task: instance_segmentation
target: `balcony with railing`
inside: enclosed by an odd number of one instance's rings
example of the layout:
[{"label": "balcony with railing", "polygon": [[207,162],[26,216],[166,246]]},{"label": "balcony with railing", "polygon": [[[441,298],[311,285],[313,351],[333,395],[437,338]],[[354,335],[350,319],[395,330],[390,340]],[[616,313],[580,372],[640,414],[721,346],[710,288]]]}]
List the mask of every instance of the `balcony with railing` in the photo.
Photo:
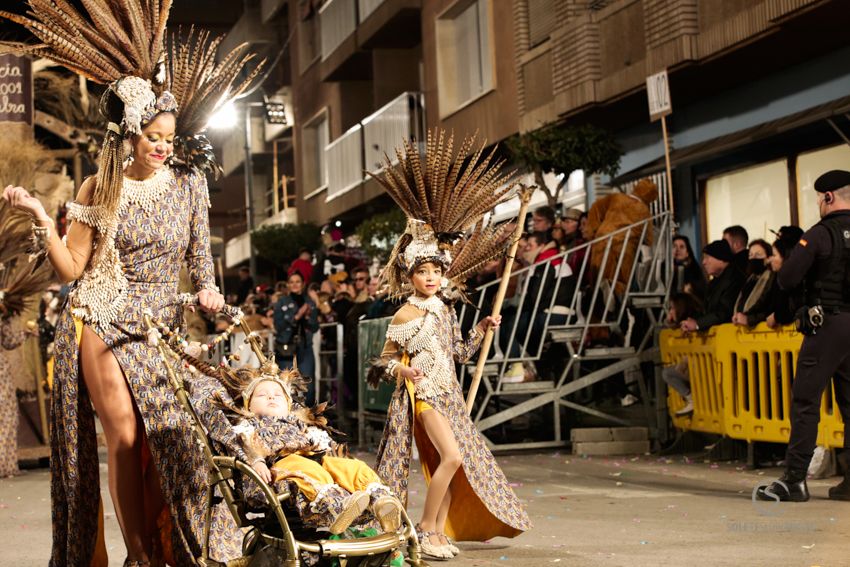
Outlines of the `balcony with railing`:
[{"label": "balcony with railing", "polygon": [[424,117],[422,93],[406,92],[401,95],[362,121],[364,136],[364,155],[366,168],[373,171],[382,167],[385,154],[395,161],[394,150],[406,139],[424,140]]},{"label": "balcony with railing", "polygon": [[364,119],[325,147],[325,159],[328,169],[328,186],[326,202],[334,199],[361,185],[364,181],[364,169],[374,172],[382,168],[385,153],[395,161],[395,149],[406,139],[424,140],[425,122],[422,93],[406,92]]},{"label": "balcony with railing", "polygon": [[409,48],[421,43],[421,0],[358,0],[358,20],[357,39],[360,47],[365,49],[380,48]]},{"label": "balcony with railing", "polygon": [[371,75],[371,54],[359,49],[356,38],[357,22],[357,3],[353,0],[331,0],[320,9],[319,14],[320,37],[322,69],[321,74],[323,80],[330,81],[368,79]]},{"label": "balcony with railing", "polygon": [[363,180],[364,159],[363,150],[363,129],[359,123],[325,147],[325,159],[328,171],[328,187],[326,201],[331,200],[361,184]]}]

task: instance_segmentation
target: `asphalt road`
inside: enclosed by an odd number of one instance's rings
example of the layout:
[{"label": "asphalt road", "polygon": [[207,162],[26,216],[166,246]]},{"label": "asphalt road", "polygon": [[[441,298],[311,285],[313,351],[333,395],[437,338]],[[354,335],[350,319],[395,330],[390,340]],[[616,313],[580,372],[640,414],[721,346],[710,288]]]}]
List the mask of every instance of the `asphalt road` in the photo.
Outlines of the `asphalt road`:
[{"label": "asphalt road", "polygon": [[[470,566],[547,565],[586,567],[695,566],[850,567],[850,504],[826,500],[827,488],[838,482],[837,478],[809,482],[814,499],[804,504],[753,503],[751,499],[752,487],[779,474],[777,469],[747,471],[740,462],[709,463],[698,457],[677,456],[662,458],[651,455],[584,458],[556,452],[499,456],[499,461],[534,521],[534,529],[512,540],[498,539],[484,543],[461,543],[462,555],[447,564]],[[0,564],[11,566],[46,566],[50,547],[49,472],[38,468],[15,478],[0,480]],[[105,486],[105,468],[101,466],[106,506],[106,535],[111,565],[120,566],[124,557],[123,544]],[[411,483],[411,517],[418,517],[425,492],[421,473],[415,471]]]}]

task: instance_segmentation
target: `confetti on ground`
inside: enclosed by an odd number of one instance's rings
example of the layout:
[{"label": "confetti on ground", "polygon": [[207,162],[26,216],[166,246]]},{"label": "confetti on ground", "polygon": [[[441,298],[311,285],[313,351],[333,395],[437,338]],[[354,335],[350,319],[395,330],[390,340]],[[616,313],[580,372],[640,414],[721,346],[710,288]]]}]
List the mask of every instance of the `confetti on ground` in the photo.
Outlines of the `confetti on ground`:
[{"label": "confetti on ground", "polygon": [[810,544],[812,545],[802,545],[801,547],[804,549],[810,550],[815,547],[815,544]]},{"label": "confetti on ground", "polygon": [[614,477],[618,477],[622,475],[622,472],[616,472],[614,473],[609,473],[609,475]]},{"label": "confetti on ground", "polygon": [[523,485],[523,483],[517,482],[513,482],[509,483],[510,488],[511,487],[522,487]]},{"label": "confetti on ground", "polygon": [[642,545],[646,545],[650,543],[649,542],[644,540],[640,541],[641,546]]},{"label": "confetti on ground", "polygon": [[622,486],[623,484],[623,482],[619,481],[614,484],[617,486]]},{"label": "confetti on ground", "polygon": [[508,557],[503,555],[502,557],[501,555],[499,559],[502,561],[504,561],[508,560]]}]

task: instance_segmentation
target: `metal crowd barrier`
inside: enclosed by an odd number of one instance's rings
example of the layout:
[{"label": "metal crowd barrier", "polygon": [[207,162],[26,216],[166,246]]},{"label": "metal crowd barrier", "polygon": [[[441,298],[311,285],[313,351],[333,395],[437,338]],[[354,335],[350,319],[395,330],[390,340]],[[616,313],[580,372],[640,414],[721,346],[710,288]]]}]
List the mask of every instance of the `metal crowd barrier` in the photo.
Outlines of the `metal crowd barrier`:
[{"label": "metal crowd barrier", "polygon": [[[485,365],[473,421],[493,450],[505,450],[558,447],[567,442],[562,436],[561,410],[577,411],[614,424],[630,426],[640,424],[577,401],[573,395],[626,372],[636,371],[642,362],[658,359],[653,338],[672,284],[671,251],[672,220],[669,213],[660,213],[535,264],[514,271],[510,278],[517,278],[516,292],[503,306],[504,319],[496,337],[494,353]],[[487,430],[507,426],[513,420],[530,414],[548,411],[552,414],[550,439],[533,442],[494,443]],[[505,378],[514,363],[533,364],[541,360],[545,346],[560,343],[567,352],[563,360],[553,360],[553,379],[517,382]],[[467,327],[490,311],[491,300],[501,280],[497,279],[478,287],[472,297],[473,305],[463,305],[458,319]],[[637,372],[648,425],[652,435],[662,426],[651,421],[652,402],[642,374]],[[463,386],[475,365],[462,365],[459,377]],[[594,270],[591,262],[595,252],[603,269]],[[620,346],[607,346],[609,337],[616,337]],[[531,287],[532,279],[542,283]],[[611,290],[620,287],[619,295]]]},{"label": "metal crowd barrier", "polygon": [[[694,407],[693,415],[678,417],[674,413],[685,405],[683,399],[671,388],[668,399],[668,407],[674,424],[677,428],[725,435],[731,438],[749,441],[787,443],[790,435],[790,415],[791,391],[802,336],[791,327],[772,329],[762,322],[752,330],[731,324],[717,326],[705,333],[684,334],[677,330],[663,330],[660,335],[660,347],[663,365],[674,365],[686,356]],[[823,396],[818,434],[818,444],[833,448],[843,447],[844,426],[835,402],[834,387],[830,384]]]},{"label": "metal crowd barrier", "polygon": [[[314,336],[315,342],[314,349],[316,364],[316,402],[331,401],[341,421],[346,418],[344,404],[343,387],[343,359],[344,355],[343,336],[343,325],[339,323],[321,323],[319,332]],[[331,341],[325,341],[326,337],[332,337]]]}]

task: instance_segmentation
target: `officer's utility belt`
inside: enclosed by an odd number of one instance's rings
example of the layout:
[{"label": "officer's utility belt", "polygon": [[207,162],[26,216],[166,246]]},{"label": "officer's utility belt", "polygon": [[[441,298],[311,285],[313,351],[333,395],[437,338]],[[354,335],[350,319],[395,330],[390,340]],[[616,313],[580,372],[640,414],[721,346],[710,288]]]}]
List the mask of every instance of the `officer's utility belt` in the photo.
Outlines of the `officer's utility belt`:
[{"label": "officer's utility belt", "polygon": [[807,336],[812,336],[817,334],[817,332],[824,323],[825,311],[822,305],[809,306],[804,305],[795,312],[795,324],[798,331]]}]

